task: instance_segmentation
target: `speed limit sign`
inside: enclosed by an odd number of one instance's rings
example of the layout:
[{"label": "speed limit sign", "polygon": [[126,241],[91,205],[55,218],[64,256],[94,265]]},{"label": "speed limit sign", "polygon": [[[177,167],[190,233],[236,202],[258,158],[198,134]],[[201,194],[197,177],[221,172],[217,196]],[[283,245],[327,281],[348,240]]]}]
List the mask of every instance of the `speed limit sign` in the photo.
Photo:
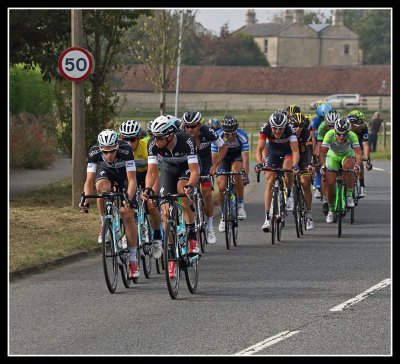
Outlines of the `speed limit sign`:
[{"label": "speed limit sign", "polygon": [[62,75],[67,79],[71,81],[79,81],[83,80],[89,76],[93,69],[93,57],[89,52],[82,48],[77,47],[69,48],[62,53],[59,59],[59,69]]}]

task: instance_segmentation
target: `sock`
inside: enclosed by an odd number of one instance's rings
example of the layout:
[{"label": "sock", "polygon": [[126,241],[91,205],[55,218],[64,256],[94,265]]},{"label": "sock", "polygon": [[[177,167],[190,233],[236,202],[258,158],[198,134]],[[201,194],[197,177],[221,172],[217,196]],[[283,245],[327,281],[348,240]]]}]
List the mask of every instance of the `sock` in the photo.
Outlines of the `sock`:
[{"label": "sock", "polygon": [[307,209],[307,216],[308,218],[312,218],[312,210],[311,209]]},{"label": "sock", "polygon": [[265,210],[265,216],[269,218],[269,210]]},{"label": "sock", "polygon": [[105,221],[106,216],[104,215],[100,215],[101,222],[103,223],[104,219]]},{"label": "sock", "polygon": [[288,189],[287,192],[287,197],[290,197],[291,195],[291,189]]},{"label": "sock", "polygon": [[346,197],[351,197],[353,192],[353,188],[348,188],[347,190]]},{"label": "sock", "polygon": [[213,215],[211,216],[207,216],[207,229],[212,230],[213,228]]},{"label": "sock", "polygon": [[236,199],[238,200],[238,205],[241,204],[243,205],[244,200],[245,199],[241,198]]},{"label": "sock", "polygon": [[129,261],[130,263],[135,262],[137,262],[137,247],[129,247]]},{"label": "sock", "polygon": [[244,208],[244,203],[243,202],[241,203],[238,202],[238,208]]},{"label": "sock", "polygon": [[159,230],[154,230],[153,239],[157,240],[161,240],[162,238],[161,231]]},{"label": "sock", "polygon": [[359,179],[360,185],[360,186],[365,187],[364,183],[364,179]]},{"label": "sock", "polygon": [[329,211],[334,211],[335,205],[334,204],[330,205],[329,203]]}]

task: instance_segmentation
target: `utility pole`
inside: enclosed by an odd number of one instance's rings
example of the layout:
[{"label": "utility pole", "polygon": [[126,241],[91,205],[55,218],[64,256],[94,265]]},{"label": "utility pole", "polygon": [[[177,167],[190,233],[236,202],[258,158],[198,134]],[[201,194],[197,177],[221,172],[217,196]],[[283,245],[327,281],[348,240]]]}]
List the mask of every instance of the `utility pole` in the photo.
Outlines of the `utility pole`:
[{"label": "utility pole", "polygon": [[181,63],[181,55],[182,39],[183,27],[184,13],[184,9],[181,10],[180,30],[179,35],[178,54],[177,75],[176,89],[175,106],[175,117],[178,117],[178,113],[179,93],[180,73]]},{"label": "utility pole", "polygon": [[[80,201],[80,194],[83,190],[85,179],[86,154],[85,135],[84,95],[84,80],[72,82],[72,206],[77,208]],[[72,47],[82,47],[82,9],[71,9],[71,39]]]}]

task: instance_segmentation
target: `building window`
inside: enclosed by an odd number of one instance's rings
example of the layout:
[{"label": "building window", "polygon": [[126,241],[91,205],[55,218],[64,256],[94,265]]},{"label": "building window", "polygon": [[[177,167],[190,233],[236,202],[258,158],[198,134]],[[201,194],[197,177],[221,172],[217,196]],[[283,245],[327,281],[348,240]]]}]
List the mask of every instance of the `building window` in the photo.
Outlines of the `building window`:
[{"label": "building window", "polygon": [[344,55],[348,55],[349,53],[349,46],[350,45],[346,44],[344,46]]},{"label": "building window", "polygon": [[268,52],[268,40],[266,39],[264,39],[264,54],[267,54]]}]

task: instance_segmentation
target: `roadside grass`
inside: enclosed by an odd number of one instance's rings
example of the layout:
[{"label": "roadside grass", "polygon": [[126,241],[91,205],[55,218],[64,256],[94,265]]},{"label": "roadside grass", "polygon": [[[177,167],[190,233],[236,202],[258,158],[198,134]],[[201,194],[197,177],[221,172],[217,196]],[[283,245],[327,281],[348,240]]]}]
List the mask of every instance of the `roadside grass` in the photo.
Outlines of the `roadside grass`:
[{"label": "roadside grass", "polygon": [[17,198],[10,199],[9,204],[9,271],[11,272],[44,263],[51,262],[61,257],[81,251],[89,251],[99,246],[97,242],[97,236],[101,226],[96,206],[90,209],[88,214],[80,214],[78,208],[71,207],[72,182],[70,177],[27,193]]}]

